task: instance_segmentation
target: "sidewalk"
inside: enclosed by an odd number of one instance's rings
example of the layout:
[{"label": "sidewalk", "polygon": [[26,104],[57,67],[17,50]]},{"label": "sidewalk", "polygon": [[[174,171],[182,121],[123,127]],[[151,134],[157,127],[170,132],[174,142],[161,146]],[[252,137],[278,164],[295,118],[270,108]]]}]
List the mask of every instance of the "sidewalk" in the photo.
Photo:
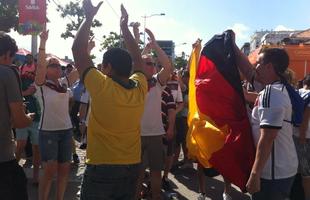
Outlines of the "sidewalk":
[{"label": "sidewalk", "polygon": [[[196,175],[196,167],[193,168],[181,169],[177,171],[173,174],[170,174],[169,177],[172,182],[173,190],[177,195],[179,200],[196,200],[198,195],[198,181]],[[80,158],[81,163],[77,165],[73,164],[71,170],[67,189],[65,195],[65,200],[77,200],[79,199],[78,195],[85,166],[84,159],[85,161],[85,151],[83,150],[77,149],[77,152]],[[221,175],[214,178],[210,178],[206,177],[207,189],[207,194],[208,200],[222,200],[222,196],[224,184]],[[37,200],[38,187],[32,185],[31,177],[32,175],[32,168],[24,168],[28,178],[29,178],[28,185],[29,196],[29,200]],[[249,196],[240,192],[235,186],[232,192],[232,196],[233,200],[250,200]],[[53,181],[51,192],[51,199],[55,199],[55,181]],[[166,193],[164,196],[168,196]]]}]

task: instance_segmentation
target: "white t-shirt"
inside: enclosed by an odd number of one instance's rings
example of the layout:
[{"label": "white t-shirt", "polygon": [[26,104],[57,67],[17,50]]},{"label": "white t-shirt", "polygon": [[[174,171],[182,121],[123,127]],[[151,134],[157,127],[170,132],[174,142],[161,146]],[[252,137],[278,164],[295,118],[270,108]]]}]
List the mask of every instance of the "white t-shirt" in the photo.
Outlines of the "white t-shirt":
[{"label": "white t-shirt", "polygon": [[281,179],[294,176],[297,172],[298,161],[295,146],[292,138],[293,132],[293,126],[291,122],[292,112],[292,105],[287,91],[284,85],[279,82],[277,82],[265,87],[265,89],[260,92],[252,112],[252,129],[255,146],[258,142],[260,137],[260,128],[271,128],[278,129],[279,131],[274,141],[272,150],[269,158],[262,172],[261,178],[268,179]]},{"label": "white t-shirt", "polygon": [[88,91],[86,89],[85,87],[85,89],[82,93],[80,98],[80,102],[85,104],[89,104],[90,98]]},{"label": "white t-shirt", "polygon": [[158,74],[157,74],[153,76],[154,86],[150,88],[147,94],[145,104],[144,112],[142,117],[141,126],[141,136],[155,136],[164,135],[165,131],[163,126],[161,108],[162,93],[164,89],[164,85],[163,87],[159,82],[158,78]]},{"label": "white t-shirt", "polygon": [[57,92],[57,91],[50,88],[45,85],[39,86],[35,85],[37,90],[35,94],[40,104],[42,113],[39,125],[39,130],[52,131],[63,130],[67,130],[72,128],[71,120],[69,114],[69,99],[72,95],[71,89],[67,88],[67,91],[64,93]]}]

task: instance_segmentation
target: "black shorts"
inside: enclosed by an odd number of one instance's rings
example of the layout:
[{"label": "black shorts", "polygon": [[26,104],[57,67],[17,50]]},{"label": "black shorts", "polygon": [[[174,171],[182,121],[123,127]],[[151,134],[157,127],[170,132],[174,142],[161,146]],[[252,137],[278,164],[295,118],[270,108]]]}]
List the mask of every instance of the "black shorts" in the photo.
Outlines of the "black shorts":
[{"label": "black shorts", "polygon": [[187,117],[177,117],[176,120],[175,125],[176,123],[176,144],[177,146],[181,144],[185,143],[186,139],[187,132],[188,130]]},{"label": "black shorts", "polygon": [[18,164],[16,160],[11,160],[13,161],[4,162],[0,163],[0,199],[7,200],[28,200],[27,187],[27,179],[22,167]]}]

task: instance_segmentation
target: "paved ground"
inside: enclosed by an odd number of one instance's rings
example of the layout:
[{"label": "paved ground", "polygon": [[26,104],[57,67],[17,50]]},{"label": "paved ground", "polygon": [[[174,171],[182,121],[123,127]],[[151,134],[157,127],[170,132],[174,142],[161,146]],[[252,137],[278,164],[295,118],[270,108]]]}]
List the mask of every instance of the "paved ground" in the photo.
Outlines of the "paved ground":
[{"label": "paved ground", "polygon": [[[169,178],[173,181],[173,190],[177,195],[179,200],[193,200],[197,199],[198,193],[198,186],[195,167],[191,168],[179,170],[173,174],[171,174]],[[68,185],[65,196],[65,200],[75,200],[79,199],[78,196],[79,193],[81,180],[85,166],[84,161],[85,155],[85,151],[79,150],[78,149],[78,153],[81,159],[81,164],[77,165],[72,164],[72,168],[70,176]],[[207,194],[208,200],[222,200],[223,184],[223,179],[219,176],[214,178],[206,178],[207,184]],[[232,194],[233,200],[250,200],[250,196],[243,194],[234,187]],[[29,197],[30,200],[37,200],[37,187],[31,184],[31,178],[28,183]],[[25,170],[27,177],[31,177],[32,172],[32,168],[25,168]],[[51,194],[51,199],[55,199],[55,183],[53,183]],[[166,197],[169,195],[165,195]]]}]

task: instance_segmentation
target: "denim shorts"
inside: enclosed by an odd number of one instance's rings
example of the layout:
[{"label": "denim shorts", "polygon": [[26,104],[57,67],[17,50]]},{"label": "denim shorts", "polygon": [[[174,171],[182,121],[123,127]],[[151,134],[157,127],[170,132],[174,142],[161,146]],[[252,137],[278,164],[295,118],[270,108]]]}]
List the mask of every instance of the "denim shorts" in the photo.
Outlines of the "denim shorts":
[{"label": "denim shorts", "polygon": [[39,132],[38,128],[39,124],[38,122],[34,122],[28,127],[20,129],[16,129],[16,139],[19,140],[27,140],[28,137],[30,137],[31,143],[33,145],[38,145],[39,139]]},{"label": "denim shorts", "polygon": [[140,164],[134,164],[132,165],[87,165],[85,171],[82,183],[81,190],[81,200],[134,200],[136,191],[138,177],[140,168]]},{"label": "denim shorts", "polygon": [[58,161],[59,163],[63,163],[71,161],[72,151],[72,132],[71,128],[70,130],[48,131],[39,130],[39,146],[41,155],[41,159],[43,162],[52,161]]},{"label": "denim shorts", "polygon": [[289,198],[291,191],[292,186],[295,178],[295,176],[292,177],[283,179],[270,180],[262,179],[261,180],[261,190],[258,192],[253,194],[252,196],[252,200],[285,200],[289,199]]}]

